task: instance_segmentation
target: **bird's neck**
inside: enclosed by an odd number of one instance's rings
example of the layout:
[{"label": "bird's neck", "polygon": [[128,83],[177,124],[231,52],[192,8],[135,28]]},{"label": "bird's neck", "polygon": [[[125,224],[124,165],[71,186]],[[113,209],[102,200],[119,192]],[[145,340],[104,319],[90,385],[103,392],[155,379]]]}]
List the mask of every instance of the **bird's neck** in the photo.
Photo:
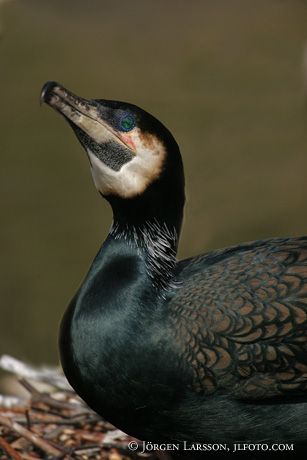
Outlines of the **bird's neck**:
[{"label": "bird's neck", "polygon": [[160,220],[153,218],[134,224],[114,219],[108,238],[108,244],[114,245],[118,244],[127,246],[137,254],[143,261],[147,276],[154,289],[162,296],[170,289],[174,287],[174,273],[178,243],[178,230],[173,223]]},{"label": "bird's neck", "polygon": [[164,180],[155,188],[154,186],[142,195],[130,200],[122,200],[115,197],[108,197],[113,210],[113,224],[106,245],[112,244],[114,248],[114,253],[118,253],[118,249],[114,246],[117,242],[119,248],[127,248],[142,259],[148,277],[148,281],[160,294],[164,295],[165,291],[173,287],[174,270],[176,265],[176,257],[183,215],[184,203],[184,188],[182,182],[178,181]]}]

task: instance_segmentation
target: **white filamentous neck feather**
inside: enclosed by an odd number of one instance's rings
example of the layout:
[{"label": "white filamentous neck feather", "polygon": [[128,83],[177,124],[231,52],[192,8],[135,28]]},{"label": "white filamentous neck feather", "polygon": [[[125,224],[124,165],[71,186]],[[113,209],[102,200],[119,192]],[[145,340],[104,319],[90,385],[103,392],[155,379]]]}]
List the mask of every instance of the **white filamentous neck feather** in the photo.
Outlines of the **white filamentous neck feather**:
[{"label": "white filamentous neck feather", "polygon": [[178,286],[174,279],[174,270],[176,263],[176,249],[178,236],[175,228],[170,230],[166,223],[161,224],[156,219],[152,221],[147,221],[140,227],[130,226],[132,225],[121,226],[117,223],[113,223],[109,235],[117,240],[124,239],[127,243],[137,248],[139,254],[143,256],[144,248],[147,255],[146,259],[147,271],[152,281],[153,285],[157,287],[161,296],[165,297],[167,291]]}]

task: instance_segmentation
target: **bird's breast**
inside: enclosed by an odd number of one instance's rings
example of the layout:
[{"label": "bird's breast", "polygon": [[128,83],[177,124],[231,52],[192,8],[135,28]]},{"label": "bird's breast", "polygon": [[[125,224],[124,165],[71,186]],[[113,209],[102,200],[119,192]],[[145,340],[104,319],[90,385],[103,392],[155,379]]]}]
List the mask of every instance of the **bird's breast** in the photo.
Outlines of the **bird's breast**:
[{"label": "bird's breast", "polygon": [[136,314],[113,311],[104,311],[102,307],[100,317],[95,316],[89,311],[75,312],[74,301],[63,317],[60,333],[60,344],[61,360],[65,375],[73,387],[86,403],[102,416],[123,430],[136,436],[144,435],[142,427],[152,427],[154,420],[159,421],[161,412],[167,411],[182,398],[188,386],[188,376],[181,369],[170,339],[167,322],[150,319],[149,314],[145,322],[140,313]]}]

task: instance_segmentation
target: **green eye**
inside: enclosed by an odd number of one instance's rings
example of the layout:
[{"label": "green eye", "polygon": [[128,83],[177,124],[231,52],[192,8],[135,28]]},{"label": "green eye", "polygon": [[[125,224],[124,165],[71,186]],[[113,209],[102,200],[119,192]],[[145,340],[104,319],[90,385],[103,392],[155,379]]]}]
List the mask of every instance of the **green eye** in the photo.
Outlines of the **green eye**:
[{"label": "green eye", "polygon": [[135,117],[131,114],[125,114],[120,120],[119,126],[120,130],[126,132],[131,131],[134,127],[136,123],[135,121]]}]

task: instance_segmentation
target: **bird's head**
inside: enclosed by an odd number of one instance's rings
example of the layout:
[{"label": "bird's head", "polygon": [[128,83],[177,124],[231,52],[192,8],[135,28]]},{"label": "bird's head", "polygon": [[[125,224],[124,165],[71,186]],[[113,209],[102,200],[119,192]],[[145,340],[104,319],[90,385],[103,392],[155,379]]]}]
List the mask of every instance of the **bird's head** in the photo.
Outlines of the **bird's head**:
[{"label": "bird's head", "polygon": [[145,212],[151,207],[152,201],[158,203],[162,199],[165,203],[173,196],[173,205],[176,209],[176,201],[184,201],[183,169],[179,149],[173,137],[167,128],[153,116],[134,105],[128,103],[98,99],[89,100],[76,96],[59,84],[54,82],[47,82],[42,89],[41,99],[61,114],[70,124],[88,156],[92,175],[97,190],[116,207],[130,203],[132,208],[138,208],[137,203],[144,203],[140,212]]}]

